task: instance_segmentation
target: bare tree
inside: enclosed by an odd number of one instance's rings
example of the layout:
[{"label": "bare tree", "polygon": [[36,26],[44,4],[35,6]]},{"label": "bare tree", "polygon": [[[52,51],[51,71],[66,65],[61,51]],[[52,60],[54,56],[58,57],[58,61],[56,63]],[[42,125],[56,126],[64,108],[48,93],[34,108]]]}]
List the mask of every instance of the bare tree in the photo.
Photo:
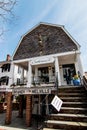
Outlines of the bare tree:
[{"label": "bare tree", "polygon": [[0,24],[1,26],[2,25],[1,27],[0,25],[0,35],[1,37],[5,31],[3,28],[3,24],[3,22],[7,22],[9,19],[9,15],[12,16],[14,16],[13,9],[17,1],[15,0],[0,0]]}]

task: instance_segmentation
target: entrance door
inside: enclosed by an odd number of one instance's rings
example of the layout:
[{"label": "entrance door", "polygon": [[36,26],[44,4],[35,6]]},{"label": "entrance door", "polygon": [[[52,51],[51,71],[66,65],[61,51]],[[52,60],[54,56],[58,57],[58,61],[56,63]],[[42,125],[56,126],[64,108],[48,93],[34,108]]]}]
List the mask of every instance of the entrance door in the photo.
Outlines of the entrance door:
[{"label": "entrance door", "polygon": [[40,80],[41,83],[48,83],[49,81],[49,72],[48,67],[41,67],[43,68],[38,68],[38,73]]},{"label": "entrance door", "polygon": [[63,84],[68,85],[66,84],[71,85],[72,85],[72,81],[73,77],[76,73],[75,69],[75,65],[73,64],[66,64],[68,65],[64,65],[62,66],[63,70]]},{"label": "entrance door", "polygon": [[44,115],[42,116],[49,114],[48,101],[48,95],[35,95],[33,96],[32,97],[32,114],[37,115]]}]

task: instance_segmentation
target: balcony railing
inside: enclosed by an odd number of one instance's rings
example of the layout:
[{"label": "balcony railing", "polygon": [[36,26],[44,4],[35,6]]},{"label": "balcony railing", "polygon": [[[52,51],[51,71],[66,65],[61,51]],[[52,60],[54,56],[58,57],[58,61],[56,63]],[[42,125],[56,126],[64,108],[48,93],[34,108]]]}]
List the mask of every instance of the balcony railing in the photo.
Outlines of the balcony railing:
[{"label": "balcony railing", "polygon": [[54,76],[50,75],[46,75],[42,76],[33,76],[32,79],[32,85],[36,85],[47,84],[55,84],[56,80],[55,76],[53,75]]}]

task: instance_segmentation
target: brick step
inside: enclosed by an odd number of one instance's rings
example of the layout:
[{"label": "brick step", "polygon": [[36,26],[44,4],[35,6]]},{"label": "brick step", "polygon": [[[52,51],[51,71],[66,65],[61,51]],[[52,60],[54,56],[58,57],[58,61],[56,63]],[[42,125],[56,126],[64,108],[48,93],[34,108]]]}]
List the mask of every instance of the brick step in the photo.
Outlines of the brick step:
[{"label": "brick step", "polygon": [[72,130],[77,130],[75,129],[82,130],[86,130],[87,128],[87,122],[82,123],[84,122],[77,122],[65,121],[61,121],[51,120],[47,120],[49,121],[45,121],[46,125],[46,127],[51,128],[59,129]]},{"label": "brick step", "polygon": [[69,114],[63,113],[65,114],[60,113],[58,114],[53,114],[49,115],[48,119],[49,118],[51,120],[55,120],[68,121],[76,121],[83,122],[87,122],[87,115],[83,114]]},{"label": "brick step", "polygon": [[82,93],[66,93],[62,92],[64,93],[58,93],[58,96],[61,97],[81,97],[79,96],[83,97],[87,97],[87,94],[85,93],[80,92]]},{"label": "brick step", "polygon": [[87,103],[87,97],[60,97],[61,100],[63,100],[63,102],[82,102],[86,101]]},{"label": "brick step", "polygon": [[63,102],[62,106],[65,107],[77,107],[81,108],[84,107],[85,108],[86,107],[87,109],[87,102]]},{"label": "brick step", "polygon": [[77,108],[73,107],[61,107],[60,112],[61,113],[66,113],[71,114],[69,113],[74,114],[86,114],[87,112],[87,108],[79,108],[75,107]]}]

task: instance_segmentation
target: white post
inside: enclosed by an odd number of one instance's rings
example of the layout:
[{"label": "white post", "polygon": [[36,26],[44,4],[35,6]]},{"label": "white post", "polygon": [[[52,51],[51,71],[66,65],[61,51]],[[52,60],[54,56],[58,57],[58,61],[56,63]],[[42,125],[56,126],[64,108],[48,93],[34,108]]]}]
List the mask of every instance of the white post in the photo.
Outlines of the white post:
[{"label": "white post", "polygon": [[24,68],[22,68],[21,79],[22,83],[24,83]]},{"label": "white post", "polygon": [[10,77],[9,82],[9,86],[14,83],[14,65],[12,61],[10,68],[10,72],[9,79]]},{"label": "white post", "polygon": [[28,82],[27,87],[31,87],[32,81],[32,67],[29,61],[28,63]]},{"label": "white post", "polygon": [[35,66],[35,78],[34,79],[37,84],[38,81],[38,68],[39,67]]},{"label": "white post", "polygon": [[82,77],[83,75],[83,69],[81,59],[80,54],[77,54],[78,65],[79,67],[79,71],[81,74]]},{"label": "white post", "polygon": [[50,65],[50,69],[48,66],[49,70],[49,84],[52,80],[52,67]]},{"label": "white post", "polygon": [[75,64],[76,71],[77,75],[79,70],[80,73],[82,77],[83,75],[83,69],[81,59],[80,54],[77,54],[77,58]]},{"label": "white post", "polygon": [[55,57],[55,74],[58,74],[58,85],[61,86],[61,81],[60,77],[59,64],[58,59],[59,58]]}]

